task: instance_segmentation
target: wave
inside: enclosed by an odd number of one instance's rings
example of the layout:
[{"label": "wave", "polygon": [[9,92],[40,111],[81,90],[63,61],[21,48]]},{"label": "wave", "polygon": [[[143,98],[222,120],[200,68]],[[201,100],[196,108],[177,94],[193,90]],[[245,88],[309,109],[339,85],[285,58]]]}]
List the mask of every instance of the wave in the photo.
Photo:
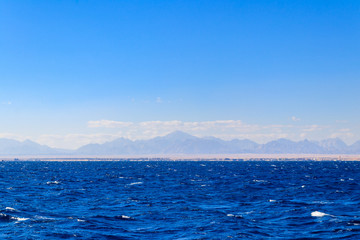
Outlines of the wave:
[{"label": "wave", "polygon": [[311,216],[314,217],[318,217],[331,216],[331,215],[318,211],[313,211],[312,213],[311,211]]},{"label": "wave", "polygon": [[14,212],[19,212],[19,211],[11,207],[7,207],[6,206],[5,211]]},{"label": "wave", "polygon": [[0,213],[0,221],[4,222],[17,221],[25,221],[29,219],[29,218],[18,217],[9,215],[8,214]]},{"label": "wave", "polygon": [[144,183],[142,182],[134,182],[129,184],[127,184],[131,186],[132,185],[139,185]]},{"label": "wave", "polygon": [[60,182],[58,181],[49,181],[45,184],[51,185],[52,184],[60,184]]}]

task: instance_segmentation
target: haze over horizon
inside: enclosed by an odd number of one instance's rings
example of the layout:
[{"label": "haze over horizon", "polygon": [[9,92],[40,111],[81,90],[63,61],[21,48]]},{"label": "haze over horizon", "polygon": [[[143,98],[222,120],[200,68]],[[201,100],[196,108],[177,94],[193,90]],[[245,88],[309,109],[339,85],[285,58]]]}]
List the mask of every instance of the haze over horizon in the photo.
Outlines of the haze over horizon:
[{"label": "haze over horizon", "polygon": [[132,139],[149,139],[179,130],[199,137],[212,136],[227,140],[234,139],[249,139],[258,143],[264,143],[281,138],[297,141],[308,139],[312,141],[338,137],[349,145],[360,140],[360,67],[360,2],[355,0],[345,1],[229,1],[107,1],[14,1],[6,0],[0,2],[0,65],[0,138],[23,140],[28,139],[52,147],[75,149],[89,143],[102,143],[122,137]]},{"label": "haze over horizon", "polygon": [[201,155],[205,157],[209,155],[228,154],[299,154],[293,157],[310,154],[321,155],[345,155],[351,157],[352,160],[360,158],[353,158],[355,155],[360,154],[360,141],[355,142],[354,144],[348,145],[338,138],[326,139],[319,141],[314,141],[304,140],[296,142],[284,138],[261,144],[245,139],[235,139],[227,141],[217,138],[211,136],[200,138],[181,131],[176,131],[166,135],[145,140],[131,140],[124,138],[120,138],[100,144],[87,144],[75,149],[66,149],[52,148],[48,146],[39,144],[29,140],[19,141],[0,138],[0,156],[43,156],[62,157],[66,156],[66,158],[78,156],[99,157],[141,156],[158,155],[185,155],[189,156],[194,155]]}]

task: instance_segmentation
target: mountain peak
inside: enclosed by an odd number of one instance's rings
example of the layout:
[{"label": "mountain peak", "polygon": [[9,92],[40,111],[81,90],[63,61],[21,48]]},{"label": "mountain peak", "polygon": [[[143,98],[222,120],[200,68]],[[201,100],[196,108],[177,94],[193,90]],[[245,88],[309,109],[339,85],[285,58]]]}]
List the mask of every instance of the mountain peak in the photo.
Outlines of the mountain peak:
[{"label": "mountain peak", "polygon": [[195,139],[196,137],[184,132],[180,131],[175,131],[173,132],[168,134],[162,137],[163,138],[164,138],[168,140],[182,140],[191,139]]},{"label": "mountain peak", "polygon": [[35,142],[28,139],[25,140],[21,143],[25,144],[29,144],[34,145],[39,143],[35,143]]}]

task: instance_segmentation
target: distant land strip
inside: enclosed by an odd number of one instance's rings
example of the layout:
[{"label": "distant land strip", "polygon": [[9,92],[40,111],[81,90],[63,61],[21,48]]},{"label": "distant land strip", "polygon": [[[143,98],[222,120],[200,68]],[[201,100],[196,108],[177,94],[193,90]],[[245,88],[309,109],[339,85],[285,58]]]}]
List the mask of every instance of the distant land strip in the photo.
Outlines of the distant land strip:
[{"label": "distant land strip", "polygon": [[142,155],[116,156],[100,156],[96,157],[92,156],[80,156],[76,157],[66,156],[26,156],[12,157],[6,156],[0,157],[1,161],[360,161],[360,155],[352,155],[344,154],[346,155],[326,154],[203,154],[189,155],[185,154],[177,155],[165,155],[150,155],[146,156]]}]

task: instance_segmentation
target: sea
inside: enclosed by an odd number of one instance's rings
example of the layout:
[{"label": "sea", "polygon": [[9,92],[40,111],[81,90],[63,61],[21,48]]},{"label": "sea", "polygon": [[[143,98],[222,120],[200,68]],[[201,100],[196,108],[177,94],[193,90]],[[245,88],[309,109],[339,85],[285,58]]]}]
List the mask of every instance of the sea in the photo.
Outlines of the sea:
[{"label": "sea", "polygon": [[184,240],[203,239],[360,239],[360,162],[344,161],[85,161],[46,162],[42,161],[6,161],[0,163],[0,239],[172,239]]}]

